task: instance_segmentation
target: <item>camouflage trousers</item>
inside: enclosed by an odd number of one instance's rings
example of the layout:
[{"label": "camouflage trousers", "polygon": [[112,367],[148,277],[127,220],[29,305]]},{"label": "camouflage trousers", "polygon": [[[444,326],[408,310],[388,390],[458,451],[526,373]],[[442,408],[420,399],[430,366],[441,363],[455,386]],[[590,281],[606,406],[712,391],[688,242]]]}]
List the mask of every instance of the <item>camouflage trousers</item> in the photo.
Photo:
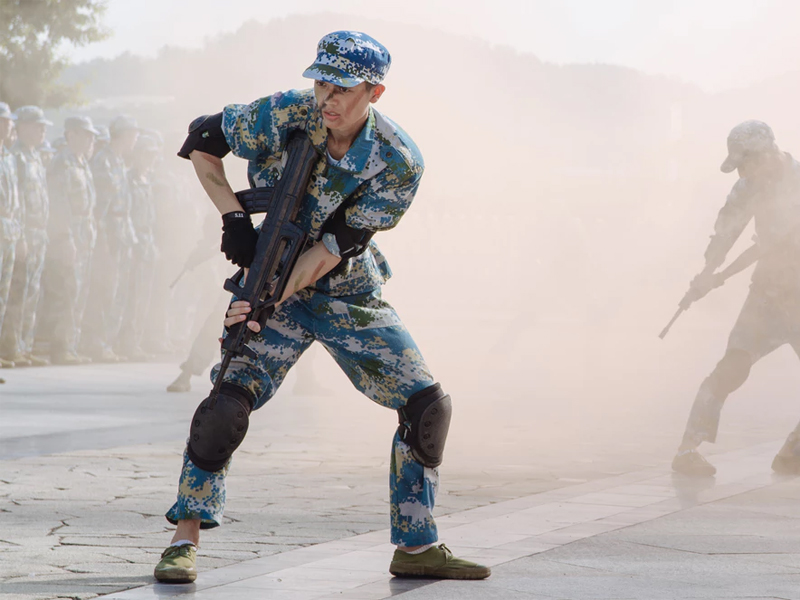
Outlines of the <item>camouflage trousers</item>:
[{"label": "camouflage trousers", "polygon": [[[725,356],[714,371],[701,385],[692,407],[683,440],[697,445],[704,441],[715,442],[718,431],[722,407],[728,395],[740,387],[746,380],[752,365],[785,344],[789,344],[800,357],[800,290],[778,290],[759,285],[752,285],[739,316],[730,334]],[[800,424],[797,429],[800,433]]]},{"label": "camouflage trousers", "polygon": [[41,229],[29,229],[23,233],[26,251],[24,254],[18,251],[15,260],[8,302],[4,319],[1,345],[3,355],[10,357],[21,354],[28,354],[32,353],[36,323],[36,316],[40,298],[42,272],[43,274],[48,239],[46,231]]},{"label": "camouflage trousers", "polygon": [[141,347],[145,333],[146,321],[152,300],[157,258],[152,242],[148,241],[151,245],[146,252],[143,247],[144,241],[141,237],[139,244],[133,248],[130,270],[125,290],[127,294],[127,300],[123,308],[118,345],[123,355],[129,352],[141,351]]},{"label": "camouflage trousers", "polygon": [[3,234],[3,238],[0,241],[0,332],[2,328],[10,291],[15,259],[16,251],[19,235],[19,226],[15,223],[0,217],[0,230]]},{"label": "camouflage trousers", "polygon": [[128,298],[128,285],[131,269],[132,247],[124,242],[119,231],[107,223],[102,223],[98,228],[97,240],[91,270],[88,305],[84,314],[81,345],[82,351],[94,355],[98,350],[109,349],[117,343]]},{"label": "camouflage trousers", "polygon": [[81,331],[81,326],[88,299],[92,260],[96,238],[96,230],[92,220],[88,219],[72,224],[71,233],[75,248],[75,260],[64,261],[56,246],[53,257],[48,262],[47,283],[45,292],[47,299],[46,305],[53,315],[52,324],[53,329],[51,353],[77,352]]},{"label": "camouflage trousers", "polygon": [[[370,399],[393,411],[404,406],[409,396],[432,385],[434,380],[416,344],[392,307],[382,299],[379,289],[365,294],[336,298],[305,289],[285,302],[268,322],[263,332],[253,338],[252,345],[259,356],[254,360],[244,358],[232,361],[224,380],[251,391],[256,399],[254,410],[260,408],[274,395],[289,370],[314,341],[320,342],[344,371],[357,389]],[[425,467],[412,458],[409,446],[394,435],[390,465],[390,510],[392,543],[403,546],[425,545],[439,539],[433,513],[438,485],[438,469]],[[167,520],[201,519],[203,529],[221,525],[225,499],[225,480],[231,461],[219,472],[203,471],[184,454],[177,501],[167,513]],[[212,373],[212,380],[218,371],[216,366]]]}]

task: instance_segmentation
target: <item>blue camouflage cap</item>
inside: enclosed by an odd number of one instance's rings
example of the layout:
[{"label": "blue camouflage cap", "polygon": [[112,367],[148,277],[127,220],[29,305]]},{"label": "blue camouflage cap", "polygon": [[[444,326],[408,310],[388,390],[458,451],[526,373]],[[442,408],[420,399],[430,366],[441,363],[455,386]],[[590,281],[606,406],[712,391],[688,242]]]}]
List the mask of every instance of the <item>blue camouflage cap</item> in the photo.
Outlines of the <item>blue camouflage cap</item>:
[{"label": "blue camouflage cap", "polygon": [[391,64],[391,57],[387,49],[373,38],[364,33],[353,31],[337,31],[324,36],[320,41],[317,48],[317,56],[315,62],[303,73],[303,77],[327,82],[344,87],[354,87],[365,81],[372,84],[379,84],[385,77]]},{"label": "blue camouflage cap", "polygon": [[756,120],[749,120],[739,124],[732,129],[727,139],[728,155],[720,168],[723,173],[730,173],[739,167],[747,157],[764,153],[776,147],[774,134],[772,130],[766,123]]},{"label": "blue camouflage cap", "polygon": [[49,126],[53,125],[53,123],[45,118],[43,110],[37,106],[29,105],[18,108],[15,113],[16,118],[19,123],[34,123],[43,124]]},{"label": "blue camouflage cap", "polygon": [[16,118],[12,113],[8,104],[4,102],[0,102],[0,118],[3,118],[11,120],[15,120]]},{"label": "blue camouflage cap", "polygon": [[64,124],[64,128],[65,132],[68,131],[82,130],[93,134],[96,136],[100,135],[100,131],[95,128],[90,117],[86,116],[73,116],[65,119]]}]

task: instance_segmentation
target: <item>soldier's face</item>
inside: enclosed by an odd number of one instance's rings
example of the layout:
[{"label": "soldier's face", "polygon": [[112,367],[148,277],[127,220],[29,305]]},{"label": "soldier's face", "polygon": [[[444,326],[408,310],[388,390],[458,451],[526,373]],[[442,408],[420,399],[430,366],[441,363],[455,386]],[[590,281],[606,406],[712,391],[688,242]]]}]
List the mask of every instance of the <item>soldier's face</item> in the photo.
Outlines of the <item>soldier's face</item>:
[{"label": "soldier's face", "polygon": [[321,81],[315,81],[314,90],[317,104],[320,109],[324,126],[333,131],[347,132],[353,129],[361,127],[367,116],[370,103],[377,102],[384,89],[384,85],[378,85],[368,90],[366,84],[362,83],[357,86],[348,88]]},{"label": "soldier's face", "polygon": [[69,132],[67,136],[67,141],[70,148],[75,154],[80,156],[89,157],[92,155],[95,137],[95,135],[85,130],[75,130]]},{"label": "soldier's face", "polygon": [[138,139],[139,131],[135,129],[128,129],[120,132],[114,137],[115,141],[118,140],[117,146],[121,155],[128,155],[133,149]]},{"label": "soldier's face", "polygon": [[38,147],[44,142],[46,133],[46,125],[39,123],[18,123],[17,127],[19,140],[24,145],[30,147]]},{"label": "soldier's face", "polygon": [[0,144],[8,138],[10,134],[12,127],[12,123],[10,119],[4,118],[0,118]]},{"label": "soldier's face", "polygon": [[763,152],[746,155],[736,170],[741,178],[757,179],[764,178],[770,178],[780,173],[781,165],[781,154],[777,152]]}]

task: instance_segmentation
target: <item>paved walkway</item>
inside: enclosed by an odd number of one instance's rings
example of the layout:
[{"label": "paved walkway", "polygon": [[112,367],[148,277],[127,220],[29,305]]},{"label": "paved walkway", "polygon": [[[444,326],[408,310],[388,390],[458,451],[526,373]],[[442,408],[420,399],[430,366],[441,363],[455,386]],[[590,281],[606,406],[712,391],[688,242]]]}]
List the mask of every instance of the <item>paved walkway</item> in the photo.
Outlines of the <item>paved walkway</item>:
[{"label": "paved walkway", "polygon": [[[331,379],[331,395],[293,395],[293,379],[263,411],[255,412],[248,438],[237,454],[229,481],[229,499],[224,526],[204,534],[199,557],[201,574],[195,585],[182,586],[153,585],[152,569],[172,532],[162,515],[173,499],[187,421],[205,390],[174,396],[162,390],[175,374],[174,365],[118,365],[12,371],[0,394],[0,600],[42,600],[54,598],[207,598],[489,598],[800,598],[800,480],[773,477],[768,465],[797,412],[790,394],[772,399],[767,410],[745,394],[727,408],[720,443],[708,453],[720,470],[714,481],[673,477],[667,466],[685,416],[686,404],[536,404],[535,412],[522,410],[524,397],[497,404],[488,413],[481,401],[461,392],[436,509],[443,539],[455,552],[493,564],[495,574],[485,582],[398,581],[389,577],[387,471],[394,416]],[[748,392],[758,399],[765,391],[756,385]]]}]

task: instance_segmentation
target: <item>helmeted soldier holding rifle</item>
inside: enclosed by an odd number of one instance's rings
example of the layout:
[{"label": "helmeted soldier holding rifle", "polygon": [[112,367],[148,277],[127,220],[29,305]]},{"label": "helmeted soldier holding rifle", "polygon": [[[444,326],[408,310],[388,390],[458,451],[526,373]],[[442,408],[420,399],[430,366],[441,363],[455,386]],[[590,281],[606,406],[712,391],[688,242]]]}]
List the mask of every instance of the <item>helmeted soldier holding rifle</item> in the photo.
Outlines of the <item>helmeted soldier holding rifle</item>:
[{"label": "helmeted soldier holding rifle", "polygon": [[[327,35],[318,44],[316,61],[303,74],[314,81],[314,89],[273,94],[247,105],[229,105],[220,113],[195,120],[180,154],[191,159],[201,183],[223,217],[222,249],[230,261],[244,268],[225,284],[235,294],[225,320],[222,362],[211,372],[216,386],[193,416],[176,502],[166,515],[178,528],[154,573],[161,582],[194,581],[195,555],[200,529],[220,526],[225,498],[225,479],[233,453],[245,435],[250,415],[274,395],[288,371],[314,341],[321,342],[363,395],[398,413],[400,423],[392,445],[390,485],[391,539],[397,547],[389,569],[394,575],[481,580],[490,574],[489,568],[456,558],[438,540],[433,511],[440,463],[450,418],[450,399],[434,379],[416,344],[392,307],[381,296],[381,285],[392,275],[372,236],[395,226],[411,204],[424,170],[421,154],[406,132],[372,107],[385,91],[383,81],[392,60],[386,48],[363,32],[341,31]],[[248,176],[253,189],[235,195],[227,181],[221,158],[230,152],[249,161]],[[249,212],[267,212],[260,231],[254,229]]]},{"label": "helmeted soldier holding rifle", "polygon": [[[724,283],[726,278],[757,262],[748,295],[729,338],[726,352],[713,371],[702,383],[691,410],[683,441],[673,462],[673,470],[687,474],[712,476],[717,470],[697,450],[701,442],[715,442],[722,407],[726,398],[746,381],[752,365],[784,344],[789,344],[800,357],[800,163],[778,148],[771,127],[760,121],[746,121],[733,128],[727,140],[728,156],[720,168],[726,174],[738,169],[739,177],[717,218],[714,233],[705,254],[706,267],[694,280],[675,318],[693,302]],[[780,473],[800,473],[800,426],[797,427],[773,461],[773,469]],[[716,272],[750,220],[754,220],[757,242],[723,271]]]}]

